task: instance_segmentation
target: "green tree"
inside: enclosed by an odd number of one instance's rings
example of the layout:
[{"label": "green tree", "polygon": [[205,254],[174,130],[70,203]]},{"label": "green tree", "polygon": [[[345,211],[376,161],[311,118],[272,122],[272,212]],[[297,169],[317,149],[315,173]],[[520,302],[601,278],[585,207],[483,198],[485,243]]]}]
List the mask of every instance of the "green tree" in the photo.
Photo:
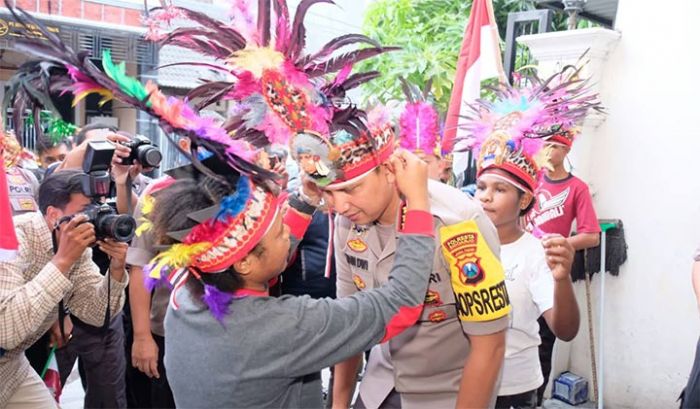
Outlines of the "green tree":
[{"label": "green tree", "polygon": [[[428,79],[433,78],[432,90],[438,110],[444,113],[448,105],[455,74],[457,60],[465,28],[471,8],[472,0],[375,0],[367,9],[363,25],[363,33],[377,40],[382,44],[400,46],[402,50],[389,53],[362,63],[360,67],[366,70],[376,70],[382,73],[381,77],[369,82],[363,86],[363,94],[370,103],[378,101],[384,103],[391,100],[403,100],[404,98],[398,78],[402,77],[422,88]],[[493,0],[494,10],[501,38],[505,38],[508,13],[535,9],[534,0]],[[552,29],[559,30],[566,29],[566,14],[556,13]]]}]

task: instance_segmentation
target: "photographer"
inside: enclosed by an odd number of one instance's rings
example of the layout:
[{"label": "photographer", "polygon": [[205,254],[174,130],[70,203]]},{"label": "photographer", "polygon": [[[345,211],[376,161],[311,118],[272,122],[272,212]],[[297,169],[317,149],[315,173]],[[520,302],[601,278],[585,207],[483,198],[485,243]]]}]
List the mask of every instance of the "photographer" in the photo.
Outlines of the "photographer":
[{"label": "photographer", "polygon": [[[66,380],[78,358],[80,375],[85,391],[85,407],[126,407],[126,360],[124,348],[124,318],[121,314],[106,316],[99,326],[84,322],[78,317],[72,316],[74,327],[72,342],[56,353],[62,384]],[[84,129],[77,135],[78,147],[68,155],[62,165],[63,168],[79,165],[89,174],[91,195],[94,201],[108,199],[101,208],[108,214],[115,212],[110,207],[128,209],[131,199],[136,199],[126,177],[133,166],[123,165],[130,158],[131,150],[128,145],[134,146],[130,137],[105,128],[96,128],[92,125],[89,130]],[[134,221],[129,217],[132,226],[122,225],[125,231],[115,226],[112,233],[120,236],[120,241],[127,242],[133,235]],[[106,254],[98,250],[93,253],[93,260],[104,274],[108,268],[109,260]],[[117,204],[109,202],[116,195]],[[119,201],[126,202],[120,207]]]},{"label": "photographer", "polygon": [[124,302],[124,292],[128,279],[125,270],[126,245],[109,240],[97,241],[99,248],[110,256],[109,277],[102,277],[97,266],[91,261],[92,251],[89,247],[96,242],[95,228],[81,212],[92,203],[91,198],[85,195],[82,188],[82,172],[75,170],[57,172],[43,181],[39,190],[39,212],[22,215],[14,219],[20,254],[12,262],[0,262],[0,364],[0,407],[12,408],[23,404],[43,408],[56,407],[56,403],[36,372],[31,369],[23,351],[46,332],[59,316],[59,302],[63,304],[74,316],[91,325],[101,325],[108,310],[113,315],[120,311]]}]

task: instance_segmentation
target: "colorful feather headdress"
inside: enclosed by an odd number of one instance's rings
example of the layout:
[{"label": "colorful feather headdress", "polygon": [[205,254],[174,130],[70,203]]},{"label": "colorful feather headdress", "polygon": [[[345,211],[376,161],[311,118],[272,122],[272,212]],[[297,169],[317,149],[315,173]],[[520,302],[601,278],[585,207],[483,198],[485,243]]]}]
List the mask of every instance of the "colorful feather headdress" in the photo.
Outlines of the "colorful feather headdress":
[{"label": "colorful feather headdress", "polygon": [[[221,81],[205,83],[193,90],[188,96],[202,98],[198,109],[218,100],[234,100],[233,118],[226,123],[226,129],[244,138],[249,134],[261,132],[273,143],[286,144],[294,134],[301,132],[328,133],[336,99],[344,97],[344,92],[378,76],[378,72],[351,73],[353,65],[357,62],[398,48],[382,47],[372,39],[360,34],[348,34],[333,39],[312,55],[305,52],[306,32],[304,20],[309,8],[316,3],[334,3],[330,0],[301,0],[292,21],[285,0],[272,0],[273,9],[257,10],[257,26],[248,1],[238,0],[233,2],[231,24],[226,24],[202,14],[164,3],[163,7],[152,10],[148,21],[149,29],[148,37],[161,45],[174,45],[187,48],[214,59],[216,63],[183,62],[177,64],[192,65],[204,65],[235,78],[233,82]],[[363,43],[371,46],[336,55],[337,51],[345,47]],[[165,31],[173,19],[185,22],[187,26]],[[337,72],[333,80],[326,77]]]},{"label": "colorful feather headdress", "polygon": [[[325,139],[330,129],[348,129],[357,127],[363,114],[352,107],[340,110],[333,100],[343,96],[344,91],[376,75],[372,73],[349,75],[353,62],[390,50],[376,47],[356,51],[332,58],[334,49],[360,41],[372,41],[358,35],[344,36],[333,41],[320,52],[310,56],[302,55],[304,36],[303,18],[307,9],[316,1],[301,1],[293,26],[289,27],[285,2],[275,1],[276,12],[280,16],[273,47],[264,27],[248,39],[232,28],[198,13],[170,6],[154,12],[156,20],[165,21],[174,18],[188,18],[201,26],[177,29],[160,38],[155,27],[151,35],[161,43],[185,46],[225,61],[220,67],[236,77],[235,83],[207,84],[193,91],[207,103],[228,98],[236,103],[236,109],[224,125],[198,114],[199,105],[193,108],[186,100],[166,96],[153,82],[143,84],[126,74],[124,64],[114,64],[108,51],[103,54],[104,73],[92,63],[86,53],[76,53],[26,12],[20,16],[9,6],[19,21],[37,26],[49,42],[27,39],[19,41],[18,49],[65,67],[72,83],[66,87],[79,99],[91,93],[101,94],[104,101],[113,98],[144,111],[157,119],[170,139],[174,133],[190,137],[193,153],[201,146],[213,155],[202,162],[192,154],[192,170],[219,178],[240,175],[235,192],[211,208],[187,216],[198,224],[186,232],[169,232],[180,243],[161,253],[150,267],[150,278],[168,278],[178,289],[191,275],[199,279],[202,274],[222,271],[248,253],[264,235],[278,211],[277,198],[265,188],[273,174],[256,165],[252,144],[259,146],[275,142],[285,143],[292,135],[303,132],[316,133]],[[313,86],[312,79],[339,70],[340,74],[329,84],[317,79],[323,85],[322,92]],[[221,311],[222,296],[212,296],[206,300],[212,312]],[[213,288],[205,287],[205,293],[213,294]],[[259,26],[266,26],[264,17],[259,20]]]},{"label": "colorful feather headdress", "polygon": [[547,165],[546,152],[542,148],[546,139],[560,132],[564,128],[580,122],[591,109],[601,110],[597,95],[591,93],[588,80],[582,80],[575,76],[564,79],[562,71],[543,81],[535,76],[526,78],[527,85],[515,86],[503,85],[496,90],[496,101],[479,100],[471,106],[471,113],[468,117],[464,127],[468,132],[472,150],[477,154],[478,175],[491,168],[499,168],[515,176],[518,187],[531,192],[535,190],[538,177],[539,166],[534,158],[538,156],[540,165]]},{"label": "colorful feather headdress", "polygon": [[358,180],[386,161],[394,150],[395,144],[395,131],[388,110],[382,106],[376,106],[364,115],[353,108],[335,113],[329,137],[313,132],[303,132],[296,135],[290,145],[290,152],[301,168],[320,187],[338,187],[352,183]]},{"label": "colorful feather headdress", "polygon": [[[113,98],[142,110],[156,118],[173,143],[173,133],[189,137],[192,143],[192,165],[187,169],[179,169],[172,171],[176,178],[195,178],[202,174],[225,180],[236,180],[236,190],[211,208],[187,215],[198,224],[188,231],[170,232],[170,236],[180,242],[161,253],[153,262],[149,277],[156,279],[168,278],[179,288],[191,276],[198,278],[203,274],[220,272],[247,254],[262,238],[278,212],[277,196],[268,188],[272,173],[255,165],[255,152],[245,140],[232,137],[215,119],[202,117],[184,100],[165,96],[154,83],[143,84],[126,74],[124,64],[114,64],[108,51],[103,54],[104,73],[93,64],[85,53],[78,53],[61,43],[60,39],[27,13],[10,8],[20,22],[37,26],[49,42],[26,39],[18,41],[18,50],[64,66],[71,80],[63,85],[78,99],[92,93],[99,93],[105,100]],[[213,312],[222,311],[222,297],[209,297],[205,300]],[[198,146],[212,154],[201,162],[195,153]],[[205,287],[205,294],[212,294],[213,288]]]},{"label": "colorful feather headdress", "polygon": [[[127,75],[125,63],[115,64],[108,49],[103,52],[102,61],[104,72],[92,63],[87,52],[77,53],[61,42],[60,38],[49,30],[40,22],[24,11],[16,9],[5,3],[18,21],[26,25],[30,25],[41,31],[45,39],[17,39],[17,50],[43,60],[34,67],[40,67],[49,63],[63,67],[66,73],[65,77],[55,78],[60,90],[73,92],[75,103],[91,93],[102,95],[102,102],[115,99],[141,110],[156,118],[171,141],[177,146],[173,133],[188,137],[192,143],[192,152],[201,147],[220,158],[236,171],[249,175],[257,180],[264,181],[274,176],[255,164],[256,152],[242,135],[233,136],[219,123],[215,119],[202,116],[185,100],[165,95],[151,80],[144,85],[136,79]],[[191,155],[194,165],[200,166],[196,155]],[[202,172],[207,172],[206,168],[201,167]]]},{"label": "colorful feather headdress", "polygon": [[[178,242],[158,254],[143,270],[147,273],[146,288],[152,288],[159,283],[166,282],[173,288],[171,295],[171,304],[177,311],[176,292],[192,277],[202,282],[204,289],[203,300],[217,319],[222,320],[227,311],[232,295],[220,291],[202,280],[201,275],[222,272],[251,252],[267,232],[277,216],[279,209],[278,198],[268,190],[254,183],[246,175],[240,175],[235,182],[236,187],[234,192],[222,198],[218,203],[187,215],[196,225],[189,229],[167,232],[168,236]],[[173,179],[164,182],[164,186],[154,188],[156,206],[158,189],[167,189],[174,180],[188,178],[198,180],[202,174],[190,165],[168,171]],[[226,174],[227,165],[215,157],[210,157],[201,162],[210,169],[220,169],[217,172],[230,183],[236,179],[236,175]],[[145,209],[145,213],[151,213],[153,209]]]},{"label": "colorful feather headdress", "polygon": [[0,150],[3,156],[4,165],[6,169],[19,165],[24,160],[29,160],[33,159],[32,154],[22,148],[22,147],[15,135],[12,131],[4,131],[0,125]]},{"label": "colorful feather headdress", "polygon": [[441,152],[440,120],[439,115],[433,104],[429,103],[429,97],[432,80],[429,80],[422,91],[418,90],[417,87],[409,83],[403,78],[399,78],[402,84],[403,91],[406,98],[406,104],[399,120],[399,126],[400,130],[399,134],[401,147],[410,151],[433,154],[439,157],[449,154],[449,152]]}]

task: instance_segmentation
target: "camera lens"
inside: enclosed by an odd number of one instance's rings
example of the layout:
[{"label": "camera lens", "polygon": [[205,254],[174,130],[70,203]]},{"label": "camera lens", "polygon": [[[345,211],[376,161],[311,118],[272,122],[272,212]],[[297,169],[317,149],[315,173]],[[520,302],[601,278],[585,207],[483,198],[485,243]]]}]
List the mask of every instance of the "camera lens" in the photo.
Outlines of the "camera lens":
[{"label": "camera lens", "polygon": [[134,218],[128,215],[117,215],[112,213],[110,214],[101,215],[96,224],[97,236],[102,237],[111,238],[119,242],[127,242],[133,238],[136,228],[136,223]]},{"label": "camera lens", "polygon": [[162,155],[160,151],[155,147],[151,145],[144,145],[137,148],[137,158],[139,162],[145,167],[158,167],[162,159]]}]

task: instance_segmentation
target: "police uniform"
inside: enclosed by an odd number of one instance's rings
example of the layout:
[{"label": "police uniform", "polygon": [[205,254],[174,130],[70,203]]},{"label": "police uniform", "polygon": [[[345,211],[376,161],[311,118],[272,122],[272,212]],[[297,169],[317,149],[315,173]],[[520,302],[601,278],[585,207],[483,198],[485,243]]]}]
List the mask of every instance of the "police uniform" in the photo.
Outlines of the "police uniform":
[{"label": "police uniform", "polygon": [[13,166],[6,169],[9,196],[13,215],[14,216],[30,212],[34,212],[39,210],[36,199],[38,193],[39,183],[33,173],[17,166]]},{"label": "police uniform", "polygon": [[[496,333],[507,328],[510,308],[505,286],[503,272],[498,261],[499,241],[495,228],[476,202],[458,190],[432,180],[429,184],[431,211],[434,217],[436,236],[443,250],[436,250],[423,311],[418,323],[390,341],[372,349],[360,390],[361,400],[367,408],[377,408],[394,389],[400,394],[403,408],[430,408],[455,407],[464,365],[471,349],[467,335],[484,335]],[[342,297],[381,286],[386,283],[393,263],[396,246],[396,235],[391,235],[382,248],[377,226],[355,226],[347,218],[337,217],[335,243],[338,297]],[[479,243],[480,251],[490,253],[490,264],[481,262],[467,251],[468,260],[461,264],[444,254],[449,237],[464,237]],[[488,267],[476,273],[482,275],[475,285],[467,285],[458,282],[456,266],[467,272],[469,260]],[[465,229],[476,229],[481,233],[455,234]],[[487,295],[476,303],[472,293]],[[453,243],[464,243],[463,239],[453,239]]]}]

